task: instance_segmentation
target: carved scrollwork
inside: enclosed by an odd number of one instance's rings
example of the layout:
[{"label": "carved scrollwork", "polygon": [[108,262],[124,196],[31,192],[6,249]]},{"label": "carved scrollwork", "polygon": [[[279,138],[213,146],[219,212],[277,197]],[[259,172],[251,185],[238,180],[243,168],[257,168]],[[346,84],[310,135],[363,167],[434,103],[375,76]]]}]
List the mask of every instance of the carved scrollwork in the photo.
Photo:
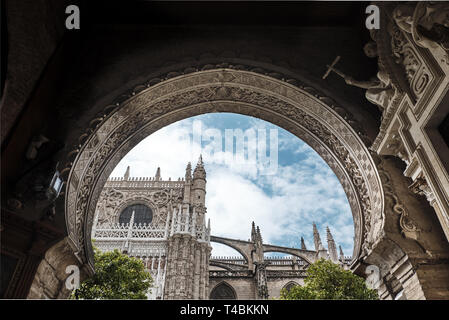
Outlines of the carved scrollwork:
[{"label": "carved scrollwork", "polygon": [[419,234],[422,230],[410,216],[406,208],[401,202],[397,196],[391,181],[389,174],[380,166],[378,167],[383,181],[384,193],[393,212],[399,216],[399,226],[401,229],[401,233],[407,238],[412,239],[418,241],[419,237]]},{"label": "carved scrollwork", "polygon": [[165,205],[169,200],[169,195],[167,191],[165,190],[163,191],[158,191],[154,193],[153,193],[152,197],[153,201],[156,205],[161,206]]}]

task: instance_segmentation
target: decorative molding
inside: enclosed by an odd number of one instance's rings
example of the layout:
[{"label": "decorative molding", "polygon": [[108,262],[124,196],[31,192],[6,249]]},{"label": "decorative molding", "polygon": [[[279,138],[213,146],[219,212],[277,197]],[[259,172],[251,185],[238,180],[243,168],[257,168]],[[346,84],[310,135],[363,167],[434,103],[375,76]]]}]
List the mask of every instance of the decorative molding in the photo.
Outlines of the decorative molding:
[{"label": "decorative molding", "polygon": [[386,202],[390,205],[385,207],[385,210],[392,210],[395,214],[399,215],[399,225],[401,229],[401,233],[407,238],[412,239],[418,241],[420,232],[423,231],[410,216],[408,212],[397,196],[392,183],[390,176],[383,168],[381,162],[378,166],[378,169],[381,176],[383,183],[385,197],[389,200]]},{"label": "decorative molding", "polygon": [[445,74],[438,62],[428,49],[423,48],[416,44],[411,34],[404,32],[402,28],[395,24],[394,20],[389,18],[393,11],[390,4],[382,4],[384,10],[386,15],[382,26],[390,32],[376,32],[374,38],[378,46],[379,58],[379,67],[387,72],[394,85],[397,90],[397,94],[390,102],[388,107],[384,110],[378,136],[372,144],[370,149],[379,152],[381,146],[385,139],[388,139],[390,125],[398,113],[399,106],[405,104],[409,99],[411,109],[416,119],[419,120],[430,100],[437,90],[444,79]]},{"label": "decorative molding", "polygon": [[409,187],[414,193],[425,196],[427,200],[431,205],[435,199],[435,197],[423,174],[422,171],[421,173],[414,181]]}]

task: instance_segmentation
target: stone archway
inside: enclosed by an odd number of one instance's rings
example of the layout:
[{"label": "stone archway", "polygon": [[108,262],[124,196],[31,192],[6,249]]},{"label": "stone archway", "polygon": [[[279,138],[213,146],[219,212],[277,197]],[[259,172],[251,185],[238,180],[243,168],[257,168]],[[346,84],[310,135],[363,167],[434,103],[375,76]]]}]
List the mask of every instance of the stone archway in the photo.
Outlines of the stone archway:
[{"label": "stone archway", "polygon": [[355,234],[354,259],[356,259],[375,242],[383,226],[383,196],[380,178],[376,171],[375,163],[361,138],[337,112],[338,108],[330,98],[323,97],[311,88],[300,85],[294,85],[267,75],[252,71],[236,70],[228,67],[197,71],[181,75],[170,73],[168,79],[153,85],[147,83],[137,87],[130,98],[115,106],[109,106],[115,110],[106,117],[93,120],[96,129],[87,136],[72,166],[68,180],[66,192],[66,221],[69,239],[81,262],[86,263],[93,269],[92,252],[90,241],[90,234],[95,206],[102,188],[111,171],[123,156],[144,138],[153,132],[173,122],[199,114],[214,112],[231,112],[254,116],[271,122],[295,134],[317,151],[333,170],[340,181],[347,195],[354,217]]},{"label": "stone archway", "polygon": [[[353,127],[360,127],[342,107],[337,105],[331,98],[321,95],[318,91],[295,80],[257,68],[243,67],[239,65],[205,65],[202,69],[188,68],[181,72],[170,72],[164,77],[153,79],[138,86],[128,96],[121,96],[116,104],[106,106],[103,115],[91,121],[91,127],[80,138],[80,146],[70,154],[70,166],[62,170],[69,173],[65,195],[65,215],[69,243],[81,264],[93,273],[93,258],[90,238],[96,204],[103,186],[113,169],[123,156],[148,135],[173,122],[204,113],[221,112],[230,112],[253,116],[273,123],[296,135],[311,146],[327,163],[339,179],[346,193],[353,214],[355,233],[352,269],[363,276],[367,263],[381,266],[380,281],[400,269],[398,265],[408,265],[407,269],[417,278],[413,268],[424,260],[437,268],[447,269],[447,243],[441,243],[440,232],[423,231],[417,237],[416,219],[425,219],[431,210],[426,203],[414,208],[415,195],[407,194],[401,202],[396,194],[395,188],[407,189],[410,182],[404,180],[401,169],[390,165],[391,160],[379,157],[368,150],[366,144],[368,140],[362,130],[355,131]],[[425,297],[424,288],[415,298]],[[393,172],[395,177],[387,178],[386,172]],[[403,285],[410,278],[405,278],[399,282]]]}]

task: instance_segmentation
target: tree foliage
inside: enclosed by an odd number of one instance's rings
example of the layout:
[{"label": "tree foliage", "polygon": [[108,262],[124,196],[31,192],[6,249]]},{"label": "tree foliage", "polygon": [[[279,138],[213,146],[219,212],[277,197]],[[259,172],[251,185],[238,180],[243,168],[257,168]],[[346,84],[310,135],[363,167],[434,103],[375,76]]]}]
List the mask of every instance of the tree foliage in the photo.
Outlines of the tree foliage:
[{"label": "tree foliage", "polygon": [[117,249],[111,252],[102,252],[94,247],[95,255],[95,269],[96,273],[90,278],[84,281],[72,294],[72,299],[147,299],[146,294],[148,293],[153,281],[149,272],[145,271],[143,262],[137,258],[131,257],[121,253]]},{"label": "tree foliage", "polygon": [[351,299],[370,300],[378,300],[378,295],[376,291],[367,287],[364,279],[354,274],[348,270],[345,270],[340,266],[328,260],[321,259],[310,265],[307,271],[307,276],[304,282],[304,286],[295,286],[288,290],[286,288],[282,289],[280,298],[286,300],[320,299],[339,300]]}]

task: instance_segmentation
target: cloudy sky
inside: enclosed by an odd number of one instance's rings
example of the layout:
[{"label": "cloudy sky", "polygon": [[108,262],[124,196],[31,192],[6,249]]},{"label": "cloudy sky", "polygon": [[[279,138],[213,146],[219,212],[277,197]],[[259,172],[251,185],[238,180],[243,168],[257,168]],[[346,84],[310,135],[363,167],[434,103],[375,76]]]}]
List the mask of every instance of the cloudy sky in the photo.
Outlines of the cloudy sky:
[{"label": "cloudy sky", "polygon": [[[226,113],[202,115],[180,121],[166,127],[147,137],[124,157],[112,173],[111,177],[123,176],[127,166],[131,166],[131,177],[154,176],[157,167],[161,167],[161,176],[165,180],[171,177],[172,181],[184,176],[187,162],[191,161],[193,169],[201,152],[207,173],[206,201],[207,217],[211,219],[212,235],[248,240],[250,236],[252,220],[260,227],[264,243],[296,247],[300,247],[300,237],[303,236],[308,249],[314,249],[313,241],[312,222],[316,222],[324,246],[327,247],[326,238],[326,226],[329,226],[337,244],[342,246],[345,255],[352,255],[354,233],[352,216],[346,196],[338,180],[332,171],[316,152],[301,140],[288,132],[268,122],[251,117]],[[217,244],[213,244],[212,255],[239,255],[233,249]],[[245,137],[232,139],[234,134],[238,137]]]}]

